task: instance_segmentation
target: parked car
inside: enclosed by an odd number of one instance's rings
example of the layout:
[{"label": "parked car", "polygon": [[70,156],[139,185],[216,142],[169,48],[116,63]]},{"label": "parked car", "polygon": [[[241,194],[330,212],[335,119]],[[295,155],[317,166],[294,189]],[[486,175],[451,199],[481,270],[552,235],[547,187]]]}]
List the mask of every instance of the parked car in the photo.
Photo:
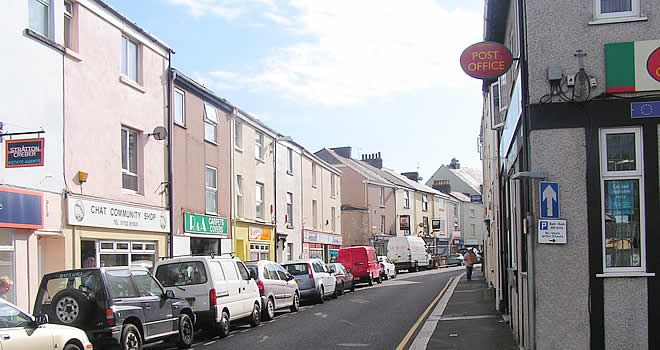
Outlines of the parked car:
[{"label": "parked car", "polygon": [[377,258],[379,262],[381,269],[381,278],[386,280],[390,278],[395,278],[397,274],[395,266],[393,262],[386,256],[378,256]]},{"label": "parked car", "polygon": [[353,274],[355,283],[368,283],[371,287],[374,281],[381,284],[380,267],[376,257],[375,248],[370,246],[355,246],[351,247],[341,248],[338,253],[338,262],[342,263]]},{"label": "parked car", "polygon": [[2,337],[0,340],[0,349],[33,350],[31,349],[58,350],[81,350],[92,349],[92,345],[84,331],[74,327],[52,324],[48,324],[48,319],[47,315],[38,315],[34,317],[21,310],[16,306],[5,300],[0,297],[0,333]]},{"label": "parked car", "polygon": [[34,307],[34,315],[46,314],[53,323],[77,327],[84,330],[96,349],[108,345],[120,345],[120,349],[141,349],[144,343],[162,340],[175,340],[180,348],[190,347],[193,342],[195,316],[187,300],[175,297],[173,291],[165,291],[158,281],[144,267],[109,267],[60,271],[44,275],[41,281]]},{"label": "parked car", "polygon": [[388,242],[387,256],[395,265],[397,271],[406,269],[409,271],[415,272],[421,268],[429,269],[433,267],[432,257],[424,241],[421,237],[411,236],[405,236],[401,237],[392,237]]},{"label": "parked car", "polygon": [[269,320],[273,319],[276,310],[289,307],[291,312],[297,312],[299,308],[300,295],[298,285],[293,276],[287,271],[280,264],[266,260],[261,260],[254,262],[247,262],[247,267],[250,271],[250,275],[254,277],[261,296],[261,300],[262,318]]},{"label": "parked car", "polygon": [[251,278],[248,270],[240,259],[229,255],[219,256],[187,256],[165,259],[158,262],[155,268],[155,275],[168,291],[174,291],[186,299],[191,304],[198,319],[198,328],[210,330],[218,333],[221,337],[228,336],[230,328],[230,323],[239,320],[248,320],[251,325],[256,327],[261,322],[261,299],[256,282]]},{"label": "parked car", "polygon": [[304,259],[300,260],[293,260],[282,265],[293,275],[299,288],[301,298],[305,299],[309,298],[314,299],[319,303],[323,303],[327,297],[337,298],[336,279],[328,270],[324,263],[319,259]]},{"label": "parked car", "polygon": [[349,272],[343,264],[339,263],[331,263],[326,265],[329,270],[333,275],[336,279],[338,294],[341,295],[347,290],[354,291],[355,289],[355,285],[352,273]]},{"label": "parked car", "polygon": [[457,253],[447,257],[447,265],[463,265],[464,263],[464,257],[462,254],[458,253]]}]

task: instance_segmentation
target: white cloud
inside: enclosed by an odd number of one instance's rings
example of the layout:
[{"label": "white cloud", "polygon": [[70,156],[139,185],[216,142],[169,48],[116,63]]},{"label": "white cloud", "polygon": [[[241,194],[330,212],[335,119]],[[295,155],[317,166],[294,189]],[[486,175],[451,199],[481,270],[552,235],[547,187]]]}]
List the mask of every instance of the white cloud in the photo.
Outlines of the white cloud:
[{"label": "white cloud", "polygon": [[[232,80],[243,88],[275,91],[287,97],[329,105],[344,105],[356,103],[372,97],[388,96],[393,94],[440,86],[459,88],[468,86],[469,78],[460,70],[459,57],[462,50],[470,44],[481,40],[483,18],[481,13],[458,9],[447,10],[441,6],[442,1],[420,0],[405,2],[394,0],[360,1],[341,0],[323,1],[291,0],[290,5],[293,12],[288,18],[275,13],[268,12],[263,14],[283,26],[288,23],[278,22],[275,18],[287,19],[290,25],[292,36],[297,42],[280,49],[272,56],[264,59],[259,71],[248,76],[220,76],[208,75],[210,80],[229,85],[226,80]],[[212,0],[198,0],[197,3],[204,3]],[[169,0],[190,2],[193,0]]]},{"label": "white cloud", "polygon": [[172,4],[188,7],[189,10],[192,16],[197,17],[201,17],[210,14],[231,21],[240,16],[244,12],[243,8],[234,4],[230,1],[204,0],[167,0]]},{"label": "white cloud", "polygon": [[265,17],[270,19],[274,22],[278,24],[285,25],[291,25],[291,21],[287,18],[283,16],[281,16],[271,12],[265,12],[264,15]]}]

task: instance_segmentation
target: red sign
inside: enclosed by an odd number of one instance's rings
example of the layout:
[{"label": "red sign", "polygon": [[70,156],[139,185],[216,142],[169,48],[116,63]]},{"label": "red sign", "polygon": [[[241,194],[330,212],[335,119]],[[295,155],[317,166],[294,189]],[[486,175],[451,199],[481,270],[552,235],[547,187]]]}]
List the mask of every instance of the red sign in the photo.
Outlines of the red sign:
[{"label": "red sign", "polygon": [[647,61],[647,69],[649,73],[656,81],[660,81],[660,47],[659,47],[650,55]]},{"label": "red sign", "polygon": [[499,77],[508,71],[513,61],[512,55],[508,48],[496,42],[485,41],[474,44],[465,49],[462,54],[460,60],[461,66],[464,71],[473,78],[482,79],[491,79]]},{"label": "red sign", "polygon": [[39,166],[43,166],[44,162],[44,138],[37,138],[35,139],[28,139],[6,140],[6,160],[5,164],[6,168],[26,167]]}]

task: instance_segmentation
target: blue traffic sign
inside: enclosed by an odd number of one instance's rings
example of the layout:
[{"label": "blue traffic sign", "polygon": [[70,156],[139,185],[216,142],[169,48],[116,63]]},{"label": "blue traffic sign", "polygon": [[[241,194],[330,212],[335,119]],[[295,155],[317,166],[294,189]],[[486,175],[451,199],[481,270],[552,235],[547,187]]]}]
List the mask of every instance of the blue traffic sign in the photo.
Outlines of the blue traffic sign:
[{"label": "blue traffic sign", "polygon": [[554,182],[540,182],[540,217],[546,219],[555,219],[559,218],[559,200],[558,183]]}]

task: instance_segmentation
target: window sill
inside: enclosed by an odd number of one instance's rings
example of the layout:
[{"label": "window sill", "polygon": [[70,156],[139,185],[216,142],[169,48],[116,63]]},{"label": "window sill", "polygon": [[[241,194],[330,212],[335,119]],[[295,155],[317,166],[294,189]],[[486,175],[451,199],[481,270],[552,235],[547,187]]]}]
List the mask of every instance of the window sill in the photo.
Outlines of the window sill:
[{"label": "window sill", "polygon": [[65,55],[70,58],[76,62],[80,62],[84,60],[83,59],[81,55],[77,52],[72,49],[68,48],[65,48]]},{"label": "window sill", "polygon": [[382,205],[380,205],[380,208],[386,208],[386,206]]},{"label": "window sill", "polygon": [[186,124],[182,124],[178,122],[175,121],[172,123],[176,126],[180,127],[184,129],[186,129],[188,128],[184,125]]},{"label": "window sill", "polygon": [[234,150],[240,153],[243,153],[243,149],[241,147],[235,146],[234,145]]},{"label": "window sill", "polygon": [[261,223],[266,223],[265,219],[259,218],[255,218],[255,221]]},{"label": "window sill", "polygon": [[642,277],[655,277],[655,273],[637,272],[611,272],[609,273],[602,273],[596,274],[597,279],[598,278],[621,278]]},{"label": "window sill", "polygon": [[313,188],[317,188],[318,186],[313,184],[312,187]]},{"label": "window sill", "polygon": [[264,159],[262,158],[255,157],[255,160],[261,163],[265,163]]},{"label": "window sill", "polygon": [[286,227],[288,229],[293,229],[294,227],[295,226],[291,224],[287,224]]},{"label": "window sill", "polygon": [[287,170],[286,173],[291,176],[293,176],[294,175],[292,170]]},{"label": "window sill", "polygon": [[209,143],[213,145],[218,146],[218,143],[210,140],[205,139],[203,140],[207,143]]},{"label": "window sill", "polygon": [[646,21],[649,19],[645,16],[638,16],[640,17],[634,16],[636,17],[626,17],[610,18],[606,18],[596,19],[588,22],[589,25],[594,25],[609,24],[620,23],[633,22],[642,21]]},{"label": "window sill", "polygon": [[59,51],[64,53],[67,50],[64,46],[57,43],[53,41],[47,37],[29,28],[26,28],[24,33],[28,36]]},{"label": "window sill", "polygon": [[131,80],[127,77],[123,75],[120,75],[119,81],[128,86],[142,93],[146,93],[146,88],[145,90],[142,86],[135,82]]}]

